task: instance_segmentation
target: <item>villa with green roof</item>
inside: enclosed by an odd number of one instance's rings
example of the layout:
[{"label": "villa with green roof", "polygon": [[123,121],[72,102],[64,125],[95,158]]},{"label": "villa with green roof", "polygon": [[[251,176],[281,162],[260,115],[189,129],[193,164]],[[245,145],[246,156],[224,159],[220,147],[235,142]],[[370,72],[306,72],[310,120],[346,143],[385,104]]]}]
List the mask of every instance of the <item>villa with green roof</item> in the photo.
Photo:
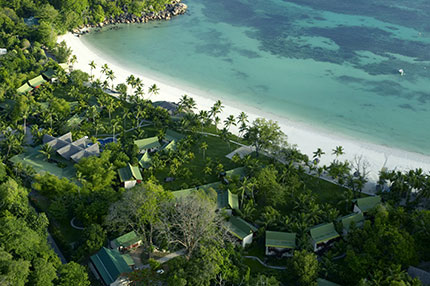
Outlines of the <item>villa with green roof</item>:
[{"label": "villa with green roof", "polygon": [[335,240],[336,239],[340,237],[340,236],[336,231],[333,223],[324,223],[326,224],[321,224],[314,227],[310,229],[311,238],[311,242],[313,246],[315,252],[319,251],[325,248],[330,246]]},{"label": "villa with green roof", "polygon": [[242,248],[243,247],[244,247],[248,244],[252,244],[253,235],[257,230],[257,228],[256,228],[241,218],[239,217],[232,216],[226,224],[226,227],[229,232],[239,240],[241,241]]},{"label": "villa with green roof", "polygon": [[110,244],[111,248],[119,250],[121,252],[125,250],[129,250],[138,247],[142,244],[142,238],[137,235],[135,231],[131,231],[111,241]]},{"label": "villa with green roof", "polygon": [[33,90],[33,86],[32,88],[28,83],[26,83],[24,84],[16,90],[18,94],[25,94]]},{"label": "villa with green roof", "polygon": [[265,236],[265,244],[266,250],[265,255],[269,255],[292,256],[294,250],[296,246],[296,233],[292,233],[273,231],[266,231]]},{"label": "villa with green roof", "polygon": [[229,213],[231,216],[231,210],[234,209],[239,209],[239,199],[237,194],[232,194],[230,190],[225,190],[227,191],[219,191],[217,195],[217,208],[220,209],[226,209]]},{"label": "villa with green roof", "polygon": [[343,233],[345,236],[348,232],[352,223],[356,224],[355,225],[355,226],[360,227],[363,225],[364,221],[364,216],[362,212],[358,213],[353,213],[346,216],[340,218],[341,223],[342,222],[343,229]]},{"label": "villa with green roof", "polygon": [[42,73],[42,76],[48,81],[52,83],[53,82],[57,79],[56,76],[56,72],[51,68],[49,68],[49,69]]},{"label": "villa with green roof", "polygon": [[46,80],[41,76],[43,75],[40,75],[28,81],[28,83],[31,87],[35,88],[39,88],[42,84],[46,83]]},{"label": "villa with green roof", "polygon": [[158,137],[152,137],[148,138],[136,140],[135,139],[134,143],[138,148],[140,153],[144,153],[148,151],[151,152],[158,150],[161,146],[160,142]]},{"label": "villa with green roof", "polygon": [[379,196],[368,196],[370,197],[360,198],[355,200],[354,203],[354,212],[361,212],[365,213],[373,209],[381,203],[381,197]]},{"label": "villa with green roof", "polygon": [[149,152],[144,152],[146,153],[142,154],[138,162],[141,167],[147,169],[145,168],[149,168],[151,165],[151,158],[149,154]]},{"label": "villa with green roof", "polygon": [[127,164],[127,166],[123,168],[118,169],[118,173],[119,175],[120,181],[124,187],[126,189],[134,187],[136,184],[141,183],[143,179],[140,171],[138,167],[136,166],[132,166],[131,164]]},{"label": "villa with green roof", "polygon": [[89,267],[96,277],[102,281],[104,285],[114,286],[119,285],[128,285],[128,279],[120,275],[126,273],[131,272],[134,265],[133,259],[127,254],[121,255],[119,251],[115,249],[113,250],[103,247],[98,253],[90,257],[90,262]]}]

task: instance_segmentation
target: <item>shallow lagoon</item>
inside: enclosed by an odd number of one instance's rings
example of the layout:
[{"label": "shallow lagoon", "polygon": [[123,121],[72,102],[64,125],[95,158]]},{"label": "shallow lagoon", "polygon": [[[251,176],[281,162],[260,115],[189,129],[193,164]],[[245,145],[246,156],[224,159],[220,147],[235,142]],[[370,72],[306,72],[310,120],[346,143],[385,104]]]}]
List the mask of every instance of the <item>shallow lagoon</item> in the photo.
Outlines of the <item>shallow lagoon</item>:
[{"label": "shallow lagoon", "polygon": [[[147,24],[121,25],[119,29],[106,28],[99,32],[83,37],[84,42],[101,51],[115,62],[132,70],[156,74],[167,81],[201,90],[205,93],[229,103],[239,102],[318,127],[385,145],[430,154],[430,20],[430,5],[420,1],[412,1],[408,7],[401,1],[367,1],[360,3],[339,0],[323,1],[314,0],[278,1],[201,0],[187,2],[190,8],[187,14],[166,22],[155,22]],[[401,67],[407,74],[400,76],[398,71]]]}]

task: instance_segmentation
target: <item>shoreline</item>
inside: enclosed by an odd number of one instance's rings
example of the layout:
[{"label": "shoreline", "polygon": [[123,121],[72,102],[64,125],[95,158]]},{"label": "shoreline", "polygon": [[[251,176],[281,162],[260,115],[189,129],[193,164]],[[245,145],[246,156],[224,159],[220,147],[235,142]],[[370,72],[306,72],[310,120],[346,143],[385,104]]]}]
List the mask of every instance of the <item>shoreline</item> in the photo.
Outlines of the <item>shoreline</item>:
[{"label": "shoreline", "polygon": [[[354,157],[362,155],[369,164],[369,182],[373,185],[378,179],[379,170],[384,167],[390,170],[406,171],[411,169],[422,168],[424,172],[430,172],[430,156],[368,142],[346,135],[335,133],[322,127],[296,121],[250,106],[241,106],[234,100],[222,99],[224,109],[220,116],[222,123],[229,114],[237,115],[244,110],[248,114],[250,123],[258,117],[263,117],[277,121],[282,130],[287,136],[288,143],[296,146],[303,153],[312,158],[312,154],[317,148],[321,148],[325,153],[321,158],[321,165],[329,165],[336,157],[330,153],[337,146],[342,146],[346,153],[338,158],[342,161],[353,161]],[[150,96],[151,101],[169,101],[178,102],[181,96],[185,94],[193,98],[196,102],[198,110],[209,110],[217,98],[215,94],[189,86],[180,86],[165,79],[154,80],[156,76],[143,72],[137,72],[117,64],[115,60],[110,59],[100,51],[94,51],[78,37],[69,32],[65,35],[59,37],[58,42],[64,40],[77,58],[74,68],[90,73],[89,64],[93,59],[97,66],[93,72],[94,78],[101,77],[100,68],[105,63],[113,70],[116,77],[114,84],[125,83],[125,79],[132,74],[141,78],[144,84],[145,91],[151,84],[156,84],[160,89],[159,94]],[[231,132],[238,134],[238,127],[232,126]]]}]

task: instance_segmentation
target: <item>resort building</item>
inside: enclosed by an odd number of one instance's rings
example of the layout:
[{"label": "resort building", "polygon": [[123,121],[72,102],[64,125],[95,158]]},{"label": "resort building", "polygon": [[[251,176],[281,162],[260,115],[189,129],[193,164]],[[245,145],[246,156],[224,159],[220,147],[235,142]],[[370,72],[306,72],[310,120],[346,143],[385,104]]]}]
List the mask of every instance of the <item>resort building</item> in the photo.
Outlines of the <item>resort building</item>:
[{"label": "resort building", "polygon": [[135,140],[134,143],[138,148],[140,153],[151,152],[157,151],[161,146],[160,142],[158,137],[152,137],[143,139],[137,140]]},{"label": "resort building", "polygon": [[225,190],[227,191],[219,191],[217,195],[217,209],[225,209],[230,216],[231,214],[233,209],[239,209],[239,202],[238,195],[236,194],[232,194],[230,190]]},{"label": "resort building", "polygon": [[364,223],[364,216],[362,212],[358,213],[353,213],[346,216],[340,218],[343,228],[343,235],[346,235],[348,232],[350,228],[351,224],[353,224],[357,227],[362,227]]},{"label": "resort building", "polygon": [[52,68],[51,68],[46,71],[42,73],[42,76],[48,81],[52,83],[56,81],[57,80],[56,73]]},{"label": "resort building", "polygon": [[40,87],[43,84],[47,82],[42,76],[43,75],[40,75],[28,81],[28,84],[32,87],[36,89]]},{"label": "resort building", "polygon": [[321,224],[314,227],[310,229],[311,238],[311,242],[313,246],[314,250],[314,252],[317,252],[331,246],[331,245],[336,239],[340,237],[340,236],[336,231],[333,223],[324,223],[326,224]]},{"label": "resort building", "polygon": [[151,159],[149,153],[150,152],[144,152],[146,153],[142,154],[138,162],[138,163],[141,167],[145,169],[150,167],[151,165]]},{"label": "resort building", "polygon": [[317,286],[340,286],[340,285],[333,282],[331,282],[327,280],[320,278],[318,278],[317,281]]},{"label": "resort building", "polygon": [[75,162],[79,162],[83,158],[93,156],[97,156],[100,154],[99,145],[97,144],[93,144],[86,136],[75,141],[72,140],[72,136],[70,132],[56,138],[45,133],[43,140],[43,144],[46,144],[52,147],[59,155],[68,160],[72,160]]},{"label": "resort building", "polygon": [[272,231],[266,231],[265,238],[265,244],[266,250],[265,254],[268,255],[287,256],[289,257],[293,255],[293,252],[296,246],[296,233],[292,233]]},{"label": "resort building", "polygon": [[357,212],[361,212],[365,213],[373,209],[381,203],[381,197],[379,196],[369,196],[371,197],[360,198],[355,200],[354,203],[354,207],[353,211],[359,213]]},{"label": "resort building", "polygon": [[177,113],[178,108],[178,104],[174,103],[175,102],[161,101],[155,101],[157,102],[153,102],[153,105],[157,107],[160,107],[166,109],[169,114],[169,115],[173,115]]},{"label": "resort building", "polygon": [[141,238],[137,235],[135,231],[131,231],[115,239],[110,242],[111,249],[115,249],[121,252],[129,250],[138,247],[142,244],[142,242]]},{"label": "resort building", "polygon": [[32,91],[33,90],[33,86],[32,88],[28,83],[26,83],[24,84],[16,90],[18,94],[25,94]]},{"label": "resort building", "polygon": [[103,247],[98,253],[90,257],[90,261],[89,266],[95,277],[102,281],[104,285],[113,286],[128,285],[129,281],[121,275],[125,273],[131,272],[134,265],[134,261],[129,255],[125,254],[121,255],[119,251],[115,249],[113,250]]},{"label": "resort building", "polygon": [[241,218],[239,217],[232,216],[226,224],[227,230],[241,242],[242,247],[244,247],[248,244],[251,244],[253,239],[253,235],[257,230],[256,228]]},{"label": "resort building", "polygon": [[143,179],[140,171],[138,167],[136,166],[132,166],[131,164],[127,164],[127,166],[123,168],[118,169],[118,172],[121,183],[126,189],[134,187],[136,184],[141,183]]}]

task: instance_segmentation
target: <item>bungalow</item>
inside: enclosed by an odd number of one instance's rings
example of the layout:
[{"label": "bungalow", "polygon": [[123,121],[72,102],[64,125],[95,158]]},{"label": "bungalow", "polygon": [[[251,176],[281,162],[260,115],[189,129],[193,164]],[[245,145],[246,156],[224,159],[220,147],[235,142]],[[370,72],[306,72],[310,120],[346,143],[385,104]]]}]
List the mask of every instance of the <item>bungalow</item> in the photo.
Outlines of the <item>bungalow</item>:
[{"label": "bungalow", "polygon": [[150,167],[151,165],[151,159],[149,153],[150,152],[146,152],[142,155],[141,156],[138,162],[138,163],[141,167],[145,169]]},{"label": "bungalow", "polygon": [[168,111],[169,115],[174,115],[176,112],[177,114],[178,104],[174,103],[175,102],[161,101],[158,101],[153,103],[153,105],[156,107],[160,107],[165,109]]},{"label": "bungalow", "polygon": [[313,246],[315,252],[319,251],[329,246],[333,243],[336,238],[340,237],[340,236],[336,231],[333,223],[324,223],[326,224],[321,224],[314,227],[310,229],[311,238],[311,242]]},{"label": "bungalow", "polygon": [[71,72],[70,71],[70,66],[66,63],[60,63],[59,66],[67,73]]},{"label": "bungalow", "polygon": [[138,247],[142,244],[142,242],[141,238],[137,235],[135,231],[131,231],[111,241],[110,244],[111,248],[114,249],[119,250],[120,252]]},{"label": "bungalow", "polygon": [[266,231],[265,239],[266,255],[292,256],[294,250],[296,246],[296,233],[292,233],[272,231]]},{"label": "bungalow", "polygon": [[72,136],[70,132],[69,132],[59,137],[55,137],[45,134],[43,138],[43,143],[48,145],[52,147],[59,155],[68,160],[71,159],[77,163],[83,158],[92,156],[96,156],[100,154],[99,145],[97,144],[93,144],[86,136],[75,141],[72,141]]},{"label": "bungalow", "polygon": [[317,286],[340,286],[340,285],[330,281],[320,278],[318,278],[317,281]]},{"label": "bungalow", "polygon": [[353,213],[346,216],[340,218],[343,228],[343,235],[345,235],[347,234],[352,223],[354,223],[357,227],[361,227],[362,226],[364,222],[364,218],[363,213],[359,212],[361,213]]},{"label": "bungalow", "polygon": [[176,141],[174,140],[171,141],[165,144],[162,148],[163,150],[170,151],[170,150],[174,151],[176,148]]},{"label": "bungalow", "polygon": [[252,242],[253,237],[253,233],[257,231],[257,228],[256,228],[241,218],[239,217],[232,216],[226,224],[227,230],[233,235],[241,241],[242,247],[244,247],[248,244],[251,244]]},{"label": "bungalow", "polygon": [[49,68],[49,69],[42,73],[42,76],[48,81],[52,83],[56,81],[57,77],[56,76],[56,72],[51,68]]},{"label": "bungalow", "polygon": [[205,195],[209,197],[211,201],[216,199],[218,199],[214,196],[217,195],[218,189],[221,184],[220,182],[214,182],[216,183],[211,183],[204,185],[192,188],[184,189],[172,192],[173,196],[177,199],[186,198],[186,197],[195,193],[198,192]]},{"label": "bungalow", "polygon": [[118,169],[118,172],[120,180],[123,185],[126,189],[134,187],[137,183],[141,183],[143,179],[140,171],[138,167],[137,166],[133,166],[129,163],[126,167]]},{"label": "bungalow", "polygon": [[46,80],[40,75],[28,81],[28,83],[31,87],[35,88],[39,88],[42,84],[46,83]]},{"label": "bungalow", "polygon": [[377,206],[381,203],[381,197],[379,196],[369,196],[371,197],[360,198],[355,200],[354,203],[354,207],[353,211],[359,213],[357,212],[361,212],[365,213],[371,210]]},{"label": "bungalow", "polygon": [[151,152],[158,150],[161,146],[160,142],[158,137],[152,137],[144,139],[136,140],[135,139],[134,143],[138,148],[140,153],[144,153],[148,151]]},{"label": "bungalow", "polygon": [[89,267],[96,277],[102,281],[104,285],[112,286],[127,285],[129,281],[125,278],[120,275],[131,272],[134,265],[133,259],[127,254],[121,255],[119,251],[115,249],[113,250],[103,247],[98,253],[90,257]]},{"label": "bungalow", "polygon": [[217,194],[217,209],[228,209],[229,216],[230,214],[231,216],[232,209],[239,209],[239,202],[238,195],[236,194],[232,194],[230,190],[226,190],[228,191],[219,191]]},{"label": "bungalow", "polygon": [[24,84],[16,90],[18,94],[25,94],[33,90],[33,88],[29,85],[27,84],[29,83],[26,83]]}]

